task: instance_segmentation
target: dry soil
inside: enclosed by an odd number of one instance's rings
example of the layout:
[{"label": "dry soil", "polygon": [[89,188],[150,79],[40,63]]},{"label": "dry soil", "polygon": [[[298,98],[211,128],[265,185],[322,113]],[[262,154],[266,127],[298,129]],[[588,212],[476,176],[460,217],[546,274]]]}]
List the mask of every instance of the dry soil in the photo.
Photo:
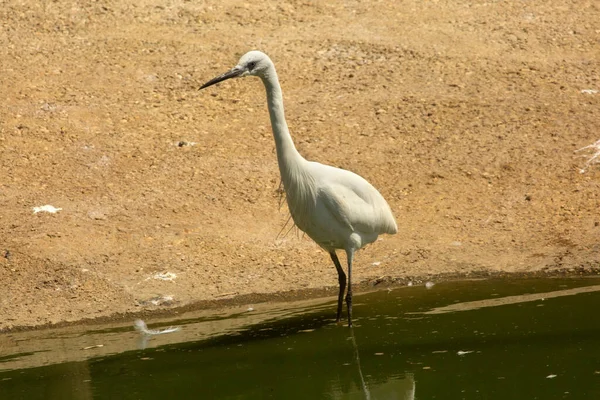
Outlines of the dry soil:
[{"label": "dry soil", "polygon": [[[385,237],[357,254],[353,278],[364,288],[378,284],[504,274],[598,273],[600,262],[600,165],[585,165],[589,151],[574,152],[600,139],[600,3],[593,0],[543,0],[521,1],[412,0],[390,1],[327,0],[241,1],[138,0],[58,1],[8,0],[0,7],[0,247],[0,330],[56,324],[132,312],[175,311],[177,306],[205,306],[223,301],[259,301],[288,295],[307,296],[336,292],[337,275],[328,255],[287,223],[289,215],[279,190],[279,174],[263,89],[258,78],[229,81],[199,92],[199,85],[232,67],[246,50],[259,49],[269,54],[276,64],[283,88],[288,122],[299,151],[308,159],[351,170],[368,179],[387,199],[399,224],[399,234]],[[43,204],[62,209],[56,214],[32,211]]]}]

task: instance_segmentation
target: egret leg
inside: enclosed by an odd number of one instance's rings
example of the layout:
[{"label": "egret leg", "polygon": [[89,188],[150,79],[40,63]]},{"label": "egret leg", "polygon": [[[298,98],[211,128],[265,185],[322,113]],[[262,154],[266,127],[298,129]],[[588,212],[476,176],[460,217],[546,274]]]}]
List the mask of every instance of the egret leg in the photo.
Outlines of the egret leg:
[{"label": "egret leg", "polygon": [[346,300],[348,312],[348,326],[352,328],[352,286],[351,282],[352,268],[352,263],[354,251],[352,250],[347,250],[348,272],[348,289],[346,297]]},{"label": "egret leg", "polygon": [[338,273],[339,289],[338,302],[337,315],[336,322],[339,322],[341,317],[343,301],[346,284],[346,276],[337,256],[334,250],[330,254],[332,260],[335,266]]}]

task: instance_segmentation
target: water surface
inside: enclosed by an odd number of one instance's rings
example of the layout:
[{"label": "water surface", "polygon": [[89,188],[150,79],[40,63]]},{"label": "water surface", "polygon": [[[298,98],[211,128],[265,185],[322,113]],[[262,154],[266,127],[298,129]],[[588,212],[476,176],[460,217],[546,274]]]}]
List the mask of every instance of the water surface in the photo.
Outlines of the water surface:
[{"label": "water surface", "polygon": [[0,336],[0,399],[149,399],[180,398],[235,399],[600,399],[600,280],[588,278],[505,281],[494,280],[439,283],[429,289],[419,286],[380,291],[355,296],[355,327],[351,329],[333,323],[335,299],[272,305],[260,304],[235,309],[182,315],[170,321],[147,321],[152,328],[176,325],[181,328],[179,332],[144,338],[128,325],[29,332]]}]

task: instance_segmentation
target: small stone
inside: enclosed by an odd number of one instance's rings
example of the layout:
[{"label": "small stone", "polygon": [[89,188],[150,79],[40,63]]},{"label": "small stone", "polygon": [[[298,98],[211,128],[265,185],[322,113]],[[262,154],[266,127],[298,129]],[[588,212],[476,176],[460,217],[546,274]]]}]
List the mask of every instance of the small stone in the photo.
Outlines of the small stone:
[{"label": "small stone", "polygon": [[89,211],[88,214],[87,214],[90,219],[97,220],[106,220],[107,218],[107,217],[103,212],[95,210],[91,210],[93,211]]}]

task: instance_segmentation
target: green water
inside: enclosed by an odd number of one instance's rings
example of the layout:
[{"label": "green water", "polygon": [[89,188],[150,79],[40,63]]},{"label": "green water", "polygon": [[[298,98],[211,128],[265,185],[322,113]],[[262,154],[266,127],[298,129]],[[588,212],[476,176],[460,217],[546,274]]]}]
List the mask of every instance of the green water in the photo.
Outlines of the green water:
[{"label": "green water", "polygon": [[[121,352],[86,356],[81,348],[58,353],[43,349],[15,355],[7,344],[0,346],[0,399],[159,399],[182,398],[219,399],[600,399],[600,280],[589,279],[568,279],[439,283],[429,290],[421,286],[381,291],[355,296],[354,316],[356,326],[352,329],[334,324],[335,300],[299,309],[291,313],[260,312],[261,304],[246,313],[195,319],[189,316],[160,324],[181,326],[181,331],[150,338],[145,344],[129,325],[76,333],[56,333],[34,339],[49,345],[58,339],[65,349],[70,342],[94,337],[95,342],[106,340],[107,345],[97,351],[104,351],[111,346],[126,349]],[[254,314],[258,321],[219,331],[221,324],[232,322],[247,314]],[[6,344],[29,340],[14,333]],[[199,332],[210,325],[217,328],[204,338]],[[11,365],[27,365],[28,360],[42,365],[12,369]],[[68,361],[70,355],[79,361],[53,362],[59,356]]]}]

